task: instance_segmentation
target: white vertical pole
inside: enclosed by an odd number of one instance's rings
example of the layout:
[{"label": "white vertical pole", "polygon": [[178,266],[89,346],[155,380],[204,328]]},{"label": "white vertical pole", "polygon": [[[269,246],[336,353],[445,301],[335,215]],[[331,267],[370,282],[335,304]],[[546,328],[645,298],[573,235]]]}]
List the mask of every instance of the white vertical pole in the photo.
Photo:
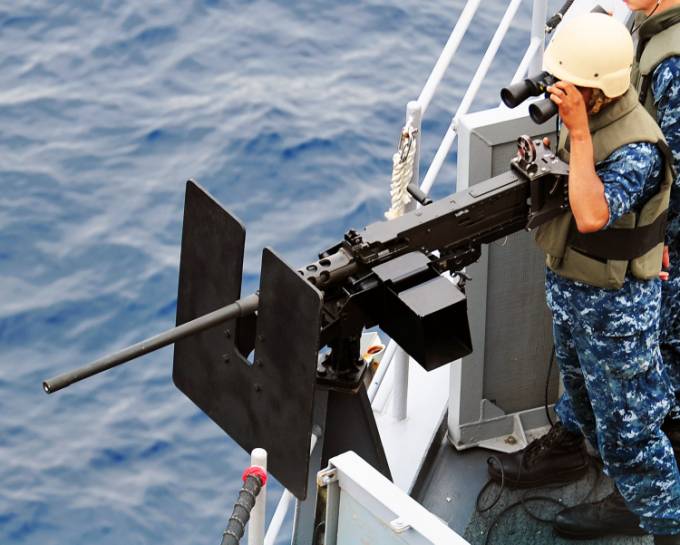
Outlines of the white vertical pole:
[{"label": "white vertical pole", "polygon": [[393,417],[398,420],[403,420],[407,417],[408,394],[409,356],[400,346],[395,354],[392,367],[394,368],[394,382],[392,412]]},{"label": "white vertical pole", "polygon": [[[252,510],[248,527],[248,545],[263,545],[265,533],[266,507],[266,496],[267,488],[265,484],[261,489],[256,500],[255,505]],[[267,451],[261,448],[255,448],[251,454],[251,466],[257,466],[267,471]]]},{"label": "white vertical pole", "polygon": [[[398,420],[404,420],[407,416],[408,406],[408,384],[410,359],[407,353],[399,346],[393,356],[394,387],[393,392],[392,415]],[[414,161],[413,173],[411,182],[419,183],[419,170],[420,148],[422,125],[422,115],[423,109],[419,101],[410,101],[407,106],[405,127],[416,129],[415,140],[416,149]],[[412,200],[406,207],[406,211],[412,210],[416,207],[416,203]]]},{"label": "white vertical pole", "polygon": [[416,135],[416,151],[414,160],[413,175],[412,182],[419,183],[419,170],[420,150],[420,146],[422,134],[422,121],[423,109],[421,104],[417,101],[411,101],[407,104],[406,117],[406,127],[410,126],[417,130]]},{"label": "white vertical pole", "polygon": [[529,66],[529,75],[534,75],[542,70],[543,56],[545,44],[545,29],[547,17],[547,0],[533,0],[531,35],[531,40],[538,40],[539,44],[538,49]]}]

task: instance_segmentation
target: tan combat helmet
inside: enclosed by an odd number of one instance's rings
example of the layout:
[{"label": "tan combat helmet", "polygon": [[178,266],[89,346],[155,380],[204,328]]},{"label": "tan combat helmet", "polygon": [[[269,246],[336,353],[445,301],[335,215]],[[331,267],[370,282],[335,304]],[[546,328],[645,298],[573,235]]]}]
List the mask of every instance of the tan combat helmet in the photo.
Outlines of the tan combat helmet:
[{"label": "tan combat helmet", "polygon": [[634,45],[630,34],[626,27],[612,16],[599,13],[587,13],[564,22],[559,32],[545,50],[544,59],[544,69],[557,78],[582,87],[599,88],[609,98],[617,97],[624,94],[629,89],[631,69],[634,57]]}]

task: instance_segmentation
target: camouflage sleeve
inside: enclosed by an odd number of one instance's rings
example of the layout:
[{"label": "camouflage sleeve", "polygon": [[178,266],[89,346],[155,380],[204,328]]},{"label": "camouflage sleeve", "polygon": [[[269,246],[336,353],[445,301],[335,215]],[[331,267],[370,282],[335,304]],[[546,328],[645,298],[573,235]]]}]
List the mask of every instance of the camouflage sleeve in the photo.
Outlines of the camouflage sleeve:
[{"label": "camouflage sleeve", "polygon": [[604,184],[605,196],[609,210],[609,221],[603,229],[607,228],[619,218],[630,211],[639,209],[643,203],[656,193],[660,184],[663,164],[661,152],[654,144],[642,142],[624,145],[617,149],[605,160],[596,165],[596,172]]},{"label": "camouflage sleeve", "polygon": [[674,56],[665,60],[657,66],[653,74],[652,83],[652,90],[657,108],[657,121],[673,154],[676,176],[673,189],[671,194],[671,198],[666,236],[666,243],[676,240],[680,231],[680,56]]}]

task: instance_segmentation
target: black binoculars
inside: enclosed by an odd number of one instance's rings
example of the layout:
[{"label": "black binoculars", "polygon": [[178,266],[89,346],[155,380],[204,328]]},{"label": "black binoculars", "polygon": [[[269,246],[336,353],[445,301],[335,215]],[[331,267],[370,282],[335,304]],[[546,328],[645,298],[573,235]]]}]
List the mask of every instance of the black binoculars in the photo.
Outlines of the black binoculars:
[{"label": "black binoculars", "polygon": [[[542,72],[519,82],[511,85],[501,90],[501,98],[504,104],[510,108],[514,108],[529,98],[543,94],[547,95],[547,87],[552,85],[558,81],[556,78],[547,72]],[[529,113],[531,118],[535,123],[540,124],[544,123],[558,113],[558,106],[548,98],[532,103],[529,107]]]}]

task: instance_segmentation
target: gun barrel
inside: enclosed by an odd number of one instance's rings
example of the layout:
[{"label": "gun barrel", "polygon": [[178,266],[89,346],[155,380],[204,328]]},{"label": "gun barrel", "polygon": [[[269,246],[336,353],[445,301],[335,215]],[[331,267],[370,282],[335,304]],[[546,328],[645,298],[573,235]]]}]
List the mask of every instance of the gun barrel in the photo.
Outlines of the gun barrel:
[{"label": "gun barrel", "polygon": [[99,373],[166,346],[190,335],[195,334],[231,319],[247,315],[256,311],[259,303],[259,298],[257,294],[252,294],[231,304],[133,345],[111,355],[101,358],[86,366],[64,374],[43,382],[43,388],[46,393],[51,394],[72,384]]}]

